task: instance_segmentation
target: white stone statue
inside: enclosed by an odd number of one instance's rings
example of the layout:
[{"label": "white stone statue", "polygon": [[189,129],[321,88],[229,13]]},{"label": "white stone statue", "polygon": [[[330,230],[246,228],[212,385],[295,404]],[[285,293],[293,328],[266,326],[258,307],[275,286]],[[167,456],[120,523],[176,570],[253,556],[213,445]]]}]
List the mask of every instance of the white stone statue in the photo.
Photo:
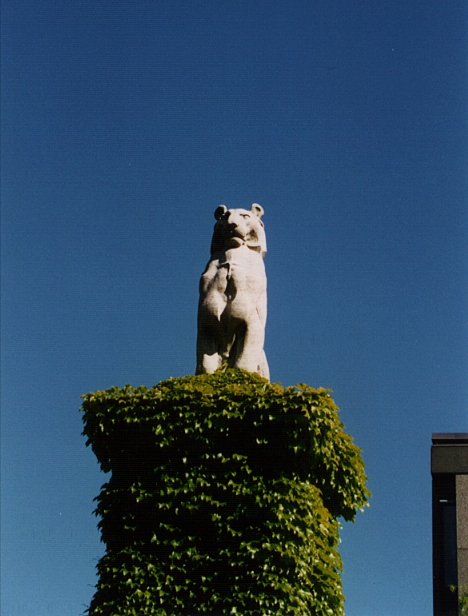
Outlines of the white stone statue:
[{"label": "white stone statue", "polygon": [[222,204],[215,211],[216,222],[211,245],[211,257],[200,280],[200,293],[198,313],[197,361],[196,374],[213,373],[226,359],[228,366],[258,373],[269,380],[269,369],[263,348],[267,308],[265,267],[263,260],[266,253],[266,239],[262,217],[264,210],[259,204],[253,204],[250,211],[243,209],[228,209]]}]

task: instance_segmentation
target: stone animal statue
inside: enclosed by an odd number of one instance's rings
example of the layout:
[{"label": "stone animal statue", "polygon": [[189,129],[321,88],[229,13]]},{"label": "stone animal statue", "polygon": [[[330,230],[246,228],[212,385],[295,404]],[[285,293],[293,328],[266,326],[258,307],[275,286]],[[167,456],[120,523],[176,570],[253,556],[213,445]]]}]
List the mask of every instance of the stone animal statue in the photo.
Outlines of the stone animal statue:
[{"label": "stone animal statue", "polygon": [[259,204],[253,204],[250,210],[240,209],[228,209],[222,204],[214,212],[216,220],[211,246],[211,257],[201,277],[198,316],[197,359],[196,374],[212,373],[226,360],[229,367],[235,367],[258,373],[269,380],[269,369],[263,348],[267,309],[265,266],[263,260],[266,253],[266,239],[262,217],[264,210]]}]

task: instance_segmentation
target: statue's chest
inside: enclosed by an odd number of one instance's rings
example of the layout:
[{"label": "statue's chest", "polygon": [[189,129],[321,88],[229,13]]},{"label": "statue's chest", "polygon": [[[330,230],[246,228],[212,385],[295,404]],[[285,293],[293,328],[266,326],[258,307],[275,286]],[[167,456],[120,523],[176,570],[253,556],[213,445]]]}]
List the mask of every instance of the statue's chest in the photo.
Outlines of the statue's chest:
[{"label": "statue's chest", "polygon": [[224,253],[223,258],[218,261],[217,269],[226,269],[229,278],[233,277],[241,279],[244,278],[257,278],[265,275],[263,260],[257,252],[244,246],[236,249],[228,250]]},{"label": "statue's chest", "polygon": [[244,295],[255,296],[263,292],[266,282],[265,270],[263,260],[257,253],[251,254],[243,254],[240,250],[226,251],[226,259],[220,260],[217,265],[217,273],[219,280],[225,281],[225,293],[228,299],[232,301],[236,298],[237,300],[244,299]]}]

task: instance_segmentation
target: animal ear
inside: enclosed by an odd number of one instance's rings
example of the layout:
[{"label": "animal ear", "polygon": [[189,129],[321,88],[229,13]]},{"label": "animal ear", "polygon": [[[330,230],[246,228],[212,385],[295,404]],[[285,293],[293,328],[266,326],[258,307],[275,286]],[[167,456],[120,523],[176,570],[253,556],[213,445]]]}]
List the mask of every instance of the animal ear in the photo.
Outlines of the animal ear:
[{"label": "animal ear", "polygon": [[226,213],[227,209],[225,205],[221,205],[217,207],[214,213],[214,216],[216,220],[220,220],[224,215]]},{"label": "animal ear", "polygon": [[259,218],[261,218],[263,216],[264,212],[264,210],[262,206],[256,203],[253,203],[251,207],[251,212],[257,216]]}]

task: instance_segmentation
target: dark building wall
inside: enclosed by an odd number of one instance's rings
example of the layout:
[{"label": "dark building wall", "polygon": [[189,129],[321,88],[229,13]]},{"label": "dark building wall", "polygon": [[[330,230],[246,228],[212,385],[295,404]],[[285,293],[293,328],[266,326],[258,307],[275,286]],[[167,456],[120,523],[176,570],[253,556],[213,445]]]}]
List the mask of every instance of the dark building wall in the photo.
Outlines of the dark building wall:
[{"label": "dark building wall", "polygon": [[[468,592],[468,474],[460,474],[456,476],[456,498],[457,520],[457,527],[458,583],[459,588]],[[468,455],[468,446],[466,450]]]},{"label": "dark building wall", "polygon": [[434,616],[457,616],[458,595],[449,588],[456,586],[460,592],[468,588],[468,434],[434,434],[432,438],[431,463],[432,480],[433,544],[433,580]]}]

